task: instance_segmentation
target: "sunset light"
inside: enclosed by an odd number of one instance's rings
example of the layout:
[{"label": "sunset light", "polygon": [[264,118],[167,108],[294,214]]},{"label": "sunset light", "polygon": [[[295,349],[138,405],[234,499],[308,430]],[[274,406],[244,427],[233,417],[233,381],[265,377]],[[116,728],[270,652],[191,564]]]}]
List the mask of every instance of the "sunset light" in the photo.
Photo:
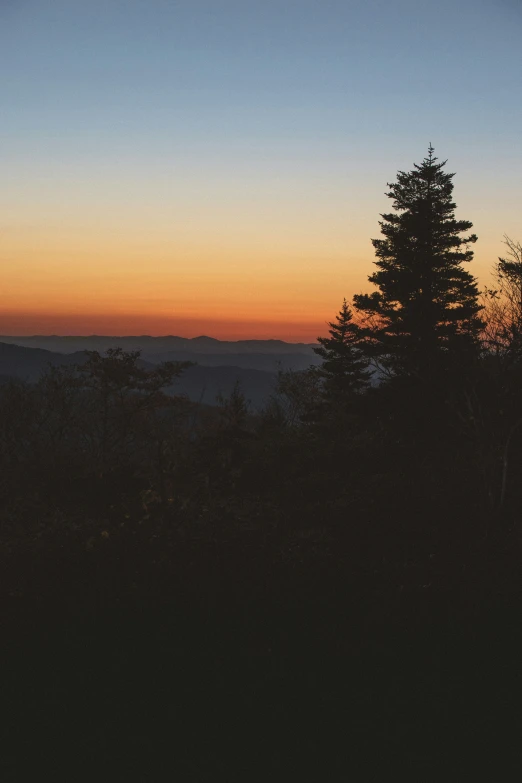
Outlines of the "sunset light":
[{"label": "sunset light", "polygon": [[[471,21],[460,6],[444,41],[452,57],[423,56],[440,38],[443,16],[430,21],[427,46],[409,43],[409,29],[396,24],[396,7],[385,2],[316,4],[267,2],[223,3],[218,17],[212,3],[66,3],[3,3],[0,12],[0,64],[11,76],[0,88],[3,111],[0,196],[0,333],[135,333],[259,337],[315,340],[343,299],[367,289],[374,259],[371,239],[379,234],[379,213],[386,209],[386,183],[424,154],[430,140],[457,176],[458,208],[471,217],[479,238],[471,271],[485,284],[504,235],[518,231],[521,178],[513,174],[522,161],[517,131],[517,44],[510,48],[509,9],[501,13],[485,4]],[[419,26],[428,18],[428,6],[401,0]],[[470,71],[469,64],[477,47],[490,54]],[[391,61],[392,71],[404,73],[400,89],[387,68]],[[462,79],[466,83],[467,100],[460,100]]]}]

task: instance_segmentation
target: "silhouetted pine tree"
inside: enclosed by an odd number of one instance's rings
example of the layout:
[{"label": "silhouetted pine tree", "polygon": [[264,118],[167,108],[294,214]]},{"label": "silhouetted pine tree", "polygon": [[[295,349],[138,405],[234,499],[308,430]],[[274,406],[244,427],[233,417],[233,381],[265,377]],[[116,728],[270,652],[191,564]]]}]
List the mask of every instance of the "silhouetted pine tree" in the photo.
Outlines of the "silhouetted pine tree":
[{"label": "silhouetted pine tree", "polygon": [[359,392],[366,388],[370,380],[369,359],[361,347],[361,331],[358,325],[353,322],[353,312],[344,298],[342,307],[337,316],[335,322],[330,322],[329,337],[318,337],[319,346],[313,351],[322,358],[323,362],[318,371],[324,382],[324,390],[327,397],[336,398]]},{"label": "silhouetted pine tree", "polygon": [[473,227],[471,222],[455,219],[456,204],[452,201],[453,175],[443,171],[446,161],[438,163],[430,144],[427,157],[410,172],[398,172],[397,182],[388,185],[390,190],[386,195],[393,200],[394,213],[382,214],[380,224],[384,238],[372,240],[377,258],[377,270],[368,280],[379,288],[378,292],[353,296],[355,308],[368,315],[368,333],[373,351],[392,374],[431,378],[453,361],[459,365],[474,353],[482,323],[479,317],[478,291],[475,278],[461,265],[473,258],[473,251],[467,247],[478,239],[475,234],[459,236]]}]

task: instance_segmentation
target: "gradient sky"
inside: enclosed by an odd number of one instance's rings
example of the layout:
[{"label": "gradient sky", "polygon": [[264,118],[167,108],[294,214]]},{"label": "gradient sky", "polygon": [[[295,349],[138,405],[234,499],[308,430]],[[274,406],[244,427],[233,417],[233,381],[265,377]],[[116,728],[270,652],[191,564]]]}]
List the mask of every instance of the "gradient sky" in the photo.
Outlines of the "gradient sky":
[{"label": "gradient sky", "polygon": [[522,0],[501,0],[239,0],[0,0],[0,264],[0,334],[207,334],[222,338],[275,337],[292,340],[313,340],[337,312],[344,296],[372,288],[367,282],[374,258],[370,238],[379,236],[379,213],[390,208],[384,192],[398,171],[423,160],[429,141],[455,174],[455,194],[459,217],[472,220],[479,239],[470,269],[483,285],[502,248],[503,233],[522,240]]}]

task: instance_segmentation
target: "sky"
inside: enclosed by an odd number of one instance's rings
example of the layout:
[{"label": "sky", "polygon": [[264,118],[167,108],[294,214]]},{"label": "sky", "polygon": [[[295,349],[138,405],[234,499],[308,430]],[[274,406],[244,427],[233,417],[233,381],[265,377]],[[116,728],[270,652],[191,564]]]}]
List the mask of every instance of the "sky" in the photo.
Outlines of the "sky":
[{"label": "sky", "polygon": [[373,289],[367,280],[375,261],[371,239],[379,236],[379,213],[390,210],[386,184],[424,158],[430,141],[454,177],[457,218],[471,220],[479,237],[469,269],[484,286],[501,251],[503,234],[522,240],[522,0],[266,0],[0,0],[0,334],[176,334],[189,337],[205,334],[222,339],[263,338],[309,341],[324,333],[346,296]]}]

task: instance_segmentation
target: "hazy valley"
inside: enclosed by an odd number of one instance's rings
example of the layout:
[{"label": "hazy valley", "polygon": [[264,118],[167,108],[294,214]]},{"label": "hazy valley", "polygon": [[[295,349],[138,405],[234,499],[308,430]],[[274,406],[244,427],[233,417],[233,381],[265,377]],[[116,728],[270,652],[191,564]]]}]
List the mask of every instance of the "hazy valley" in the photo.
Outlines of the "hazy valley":
[{"label": "hazy valley", "polygon": [[274,390],[278,370],[303,370],[320,363],[319,357],[313,352],[313,345],[272,340],[263,341],[251,340],[228,342],[202,337],[191,339],[172,336],[164,337],[112,337],[108,336],[74,337],[47,336],[15,337],[0,336],[0,378],[14,377],[34,383],[49,365],[68,366],[85,363],[87,356],[86,351],[95,350],[103,353],[109,348],[121,347],[127,351],[141,351],[141,366],[149,368],[166,361],[191,361],[195,366],[188,368],[168,391],[173,394],[184,394],[192,401],[213,405],[218,395],[229,396],[237,381],[253,409],[264,405]]}]

